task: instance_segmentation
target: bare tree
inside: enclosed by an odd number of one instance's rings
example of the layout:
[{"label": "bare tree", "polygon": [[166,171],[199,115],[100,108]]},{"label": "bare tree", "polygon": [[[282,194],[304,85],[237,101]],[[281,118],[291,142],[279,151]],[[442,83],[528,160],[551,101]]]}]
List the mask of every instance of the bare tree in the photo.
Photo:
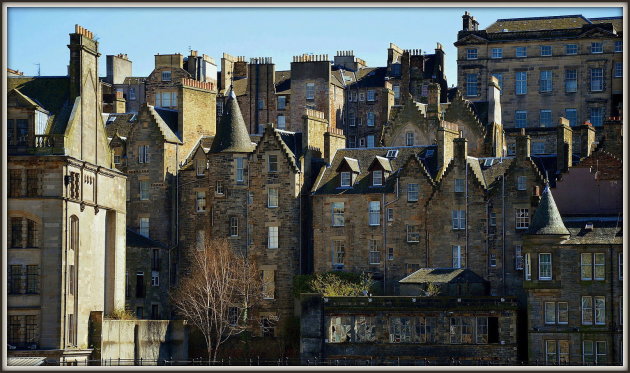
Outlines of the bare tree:
[{"label": "bare tree", "polygon": [[171,295],[173,305],[180,315],[190,323],[199,329],[203,335],[207,344],[208,358],[216,361],[219,346],[231,336],[243,332],[251,322],[252,309],[261,301],[263,293],[263,283],[255,263],[234,250],[226,239],[208,239],[203,246],[190,250],[188,257],[188,274],[181,279],[179,285]]}]

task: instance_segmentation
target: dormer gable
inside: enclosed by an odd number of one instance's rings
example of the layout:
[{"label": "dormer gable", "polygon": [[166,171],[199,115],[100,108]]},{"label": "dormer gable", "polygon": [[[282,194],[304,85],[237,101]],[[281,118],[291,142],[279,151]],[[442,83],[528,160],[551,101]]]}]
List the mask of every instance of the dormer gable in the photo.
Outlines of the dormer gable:
[{"label": "dormer gable", "polygon": [[390,160],[384,157],[376,156],[368,168],[371,175],[371,186],[383,186],[392,171]]},{"label": "dormer gable", "polygon": [[359,163],[357,159],[346,157],[345,156],[335,171],[339,174],[340,180],[339,187],[352,187],[354,184],[358,175],[360,172]]}]

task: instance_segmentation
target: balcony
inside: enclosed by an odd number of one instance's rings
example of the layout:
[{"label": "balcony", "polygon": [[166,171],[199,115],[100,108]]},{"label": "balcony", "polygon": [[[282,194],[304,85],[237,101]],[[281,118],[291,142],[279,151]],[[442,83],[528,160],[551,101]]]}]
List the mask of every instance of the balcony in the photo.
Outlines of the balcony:
[{"label": "balcony", "polygon": [[53,135],[32,135],[9,139],[8,144],[8,155],[45,155],[64,154],[64,136],[59,134]]}]

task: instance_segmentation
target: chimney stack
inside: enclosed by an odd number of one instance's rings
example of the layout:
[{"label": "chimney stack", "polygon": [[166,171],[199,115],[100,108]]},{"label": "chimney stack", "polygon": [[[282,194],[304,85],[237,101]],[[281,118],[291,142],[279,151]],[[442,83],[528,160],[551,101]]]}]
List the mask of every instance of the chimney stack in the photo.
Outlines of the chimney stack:
[{"label": "chimney stack", "polygon": [[454,157],[456,160],[465,161],[467,156],[467,141],[463,136],[462,132],[460,130],[460,137],[453,140],[454,144]]},{"label": "chimney stack", "polygon": [[561,172],[566,172],[572,165],[572,144],[573,132],[569,124],[569,120],[563,117],[559,117],[559,123],[557,127],[557,170]]},{"label": "chimney stack", "polygon": [[493,123],[502,124],[501,110],[500,95],[500,90],[499,83],[497,77],[491,76],[489,80],[488,87],[488,122],[489,124]]},{"label": "chimney stack", "polygon": [[526,135],[524,127],[522,128],[520,133],[516,138],[516,160],[525,160],[531,156],[530,150],[530,136]]},{"label": "chimney stack", "polygon": [[593,144],[595,141],[595,129],[589,122],[585,122],[584,124],[578,127],[580,136],[580,157],[583,158],[590,156]]}]

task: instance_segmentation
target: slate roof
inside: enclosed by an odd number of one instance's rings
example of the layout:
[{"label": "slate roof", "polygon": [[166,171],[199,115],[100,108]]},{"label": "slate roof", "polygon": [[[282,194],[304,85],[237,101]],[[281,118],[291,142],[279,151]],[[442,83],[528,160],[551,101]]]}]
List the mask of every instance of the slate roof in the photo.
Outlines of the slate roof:
[{"label": "slate roof", "polygon": [[[499,177],[507,172],[507,170],[514,161],[514,157],[490,157],[486,158],[477,158],[485,186],[487,187],[491,186],[492,183],[496,182]],[[488,166],[485,165],[488,159],[492,159],[492,165]]]},{"label": "slate roof", "polygon": [[142,235],[130,229],[126,229],[126,247],[133,247],[156,248],[165,248],[166,246],[160,243]]},{"label": "slate roof", "polygon": [[623,17],[619,16],[617,17],[608,17],[590,18],[589,20],[594,24],[608,23],[612,23],[616,31],[623,31]]},{"label": "slate roof", "polygon": [[231,91],[225,104],[224,112],[217,126],[216,135],[211,148],[211,152],[239,152],[246,153],[251,152],[254,148],[250,139],[240,108],[233,91]]},{"label": "slate roof", "polygon": [[385,79],[387,71],[387,67],[373,67],[371,68],[366,68],[360,69],[357,73],[357,78],[356,82],[348,84],[353,88],[362,87],[384,87]]},{"label": "slate roof", "polygon": [[[623,218],[620,216],[583,216],[581,217],[563,217],[564,224],[571,234],[570,238],[563,242],[565,244],[586,244],[584,245],[593,244],[597,245],[614,244],[623,245]],[[587,223],[593,224],[593,230],[586,229]]]},{"label": "slate roof", "polygon": [[130,85],[134,85],[143,84],[146,80],[146,78],[144,77],[125,77],[123,84]]},{"label": "slate roof", "polygon": [[124,113],[122,114],[108,114],[107,118],[104,120],[106,127],[106,132],[108,137],[113,137],[117,132],[119,136],[128,137],[133,126],[136,121],[136,115],[132,113]]},{"label": "slate roof", "polygon": [[275,84],[276,94],[291,94],[291,71],[275,71]]},{"label": "slate roof", "polygon": [[511,32],[514,31],[534,31],[554,29],[566,29],[579,28],[583,25],[592,23],[590,21],[581,15],[566,15],[562,16],[539,17],[523,18],[499,19],[485,29],[488,33],[501,32],[504,28]]},{"label": "slate roof", "polygon": [[[428,146],[412,146],[338,149],[329,167],[323,169],[321,175],[313,187],[313,192],[315,195],[322,194],[358,194],[381,193],[391,193],[395,191],[395,178],[391,177],[402,168],[411,156],[415,156],[427,170],[431,176],[432,171],[428,169],[427,165],[437,164],[437,153],[435,144]],[[383,186],[377,187],[371,186],[371,178],[368,169],[377,156],[385,157],[387,152],[392,149],[398,149],[398,154],[396,158],[390,159],[391,167],[393,171],[392,175],[386,179]],[[356,159],[359,170],[355,183],[351,188],[341,188],[340,183],[338,169],[344,158]],[[425,158],[425,155],[428,150],[433,150],[431,155]]]},{"label": "slate roof", "polygon": [[295,159],[299,159],[303,155],[302,148],[302,133],[298,132],[293,132],[276,129],[276,132],[280,137],[283,142],[291,152],[294,155]]},{"label": "slate roof", "polygon": [[400,280],[399,283],[415,284],[430,283],[460,283],[464,282],[468,283],[472,282],[479,283],[485,283],[484,279],[469,269],[459,268],[422,268]]},{"label": "slate roof", "polygon": [[[158,127],[162,133],[166,141],[176,143],[181,143],[181,141],[176,134],[177,128],[177,112],[172,110],[164,109],[160,108],[156,108],[150,105],[145,104],[150,112],[153,116]],[[172,113],[175,112],[175,115]]]},{"label": "slate roof", "polygon": [[535,235],[569,235],[570,233],[564,225],[560,214],[558,210],[549,187],[546,187],[543,192],[538,207],[537,207],[528,230],[528,234]]},{"label": "slate roof", "polygon": [[[548,179],[549,183],[551,187],[555,187],[558,175],[557,174],[557,154],[543,154],[531,155],[531,158],[534,163],[543,177]],[[580,159],[579,155],[573,154],[572,165],[578,164]]]}]

